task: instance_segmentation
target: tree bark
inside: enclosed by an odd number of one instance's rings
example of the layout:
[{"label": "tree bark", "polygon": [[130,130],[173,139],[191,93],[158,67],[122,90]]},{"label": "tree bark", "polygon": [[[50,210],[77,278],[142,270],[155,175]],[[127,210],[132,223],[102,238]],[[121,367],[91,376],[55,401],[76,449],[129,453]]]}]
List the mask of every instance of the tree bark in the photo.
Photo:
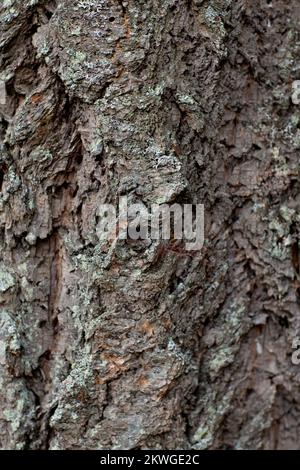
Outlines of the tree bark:
[{"label": "tree bark", "polygon": [[[2,0],[0,7],[0,189],[1,260],[0,265],[0,447],[8,449],[299,449],[300,425],[299,368],[291,362],[293,339],[300,335],[299,184],[300,114],[296,99],[292,99],[292,83],[299,78],[299,38],[300,6],[298,1],[268,0]],[[157,203],[200,203],[205,205],[205,247],[199,252],[176,251],[168,241],[130,242],[118,238],[111,246],[104,246],[99,233],[99,205],[106,203],[116,204],[121,195],[127,195],[130,202]],[[157,165],[157,159],[167,156],[165,165]]]}]

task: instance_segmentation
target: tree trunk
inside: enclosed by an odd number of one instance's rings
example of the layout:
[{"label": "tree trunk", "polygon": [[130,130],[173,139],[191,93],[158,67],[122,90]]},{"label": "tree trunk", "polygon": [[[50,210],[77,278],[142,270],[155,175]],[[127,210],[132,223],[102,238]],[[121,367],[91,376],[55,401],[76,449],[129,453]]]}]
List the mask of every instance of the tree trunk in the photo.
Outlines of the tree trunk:
[{"label": "tree trunk", "polygon": [[[0,446],[6,449],[299,449],[300,425],[300,370],[291,361],[293,339],[300,335],[299,199],[300,104],[292,83],[299,78],[299,2],[279,0],[2,0],[0,7],[1,38],[0,105],[0,220],[1,228],[0,293]],[[116,205],[121,195],[127,195],[130,202],[157,203],[194,203],[205,204],[205,246],[199,253],[176,249],[168,241],[132,242],[118,238],[111,245],[103,244],[99,227],[99,205],[109,203]]]}]

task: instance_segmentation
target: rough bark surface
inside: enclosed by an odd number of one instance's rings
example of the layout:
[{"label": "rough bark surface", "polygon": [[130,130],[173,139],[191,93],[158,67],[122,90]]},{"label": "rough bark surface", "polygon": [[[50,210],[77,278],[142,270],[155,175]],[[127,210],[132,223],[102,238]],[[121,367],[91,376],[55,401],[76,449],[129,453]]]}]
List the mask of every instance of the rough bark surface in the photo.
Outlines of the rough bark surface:
[{"label": "rough bark surface", "polygon": [[[292,339],[300,334],[299,193],[300,108],[291,101],[292,81],[299,79],[300,7],[298,0],[17,0],[0,0],[0,76],[2,99],[0,106],[0,302],[0,444],[2,449],[287,449],[300,448],[300,368],[291,364]],[[110,246],[100,241],[98,208],[101,203],[117,203],[119,196],[127,194],[131,202],[158,203],[179,201],[205,204],[206,242],[200,253],[187,253],[166,242],[129,242],[118,239]]]}]

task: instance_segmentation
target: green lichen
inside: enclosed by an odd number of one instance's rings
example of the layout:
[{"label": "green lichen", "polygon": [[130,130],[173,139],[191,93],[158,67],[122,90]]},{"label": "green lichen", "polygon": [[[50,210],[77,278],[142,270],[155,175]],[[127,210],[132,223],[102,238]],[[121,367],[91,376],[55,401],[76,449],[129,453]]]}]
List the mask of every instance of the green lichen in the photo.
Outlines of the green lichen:
[{"label": "green lichen", "polygon": [[[212,395],[208,399],[204,400],[203,407],[203,413],[201,419],[201,424],[198,428],[193,437],[193,448],[199,450],[204,450],[209,448],[213,444],[216,434],[216,430],[225,415],[229,409],[233,391],[230,389],[226,395],[222,397],[217,397],[216,392],[212,390]],[[219,403],[215,406],[212,406],[209,402],[210,398],[213,403]]]},{"label": "green lichen", "polygon": [[183,104],[192,105],[196,104],[196,103],[193,97],[189,95],[177,94],[176,97],[179,103]]},{"label": "green lichen", "polygon": [[288,208],[288,207],[284,205],[280,207],[280,214],[283,219],[290,224],[291,224],[296,213],[297,212],[293,209]]}]

